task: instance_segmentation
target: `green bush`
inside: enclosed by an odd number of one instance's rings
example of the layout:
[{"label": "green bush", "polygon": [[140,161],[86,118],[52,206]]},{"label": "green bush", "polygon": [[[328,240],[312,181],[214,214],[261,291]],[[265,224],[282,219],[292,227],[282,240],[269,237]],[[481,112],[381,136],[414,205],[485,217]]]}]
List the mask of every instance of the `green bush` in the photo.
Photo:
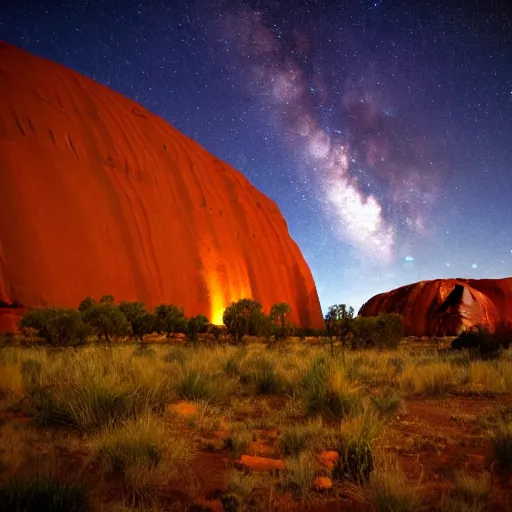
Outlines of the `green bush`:
[{"label": "green bush", "polygon": [[339,419],[356,414],[362,410],[362,397],[355,391],[348,389],[344,390],[332,385],[332,380],[335,370],[333,360],[328,360],[324,357],[318,357],[313,360],[308,369],[299,382],[298,393],[304,404],[308,415],[315,415],[327,413],[334,416]]},{"label": "green bush", "polygon": [[201,368],[183,368],[175,384],[176,391],[179,397],[185,400],[203,400],[209,403],[223,403],[236,389],[237,382],[224,375],[209,374]]},{"label": "green bush", "polygon": [[275,362],[270,358],[262,356],[253,361],[254,369],[251,375],[252,380],[255,386],[256,393],[259,395],[266,394],[276,394],[282,391],[283,383],[277,371]]},{"label": "green bush", "polygon": [[465,349],[469,350],[472,357],[486,357],[498,355],[501,349],[508,349],[512,337],[511,330],[500,326],[493,334],[487,327],[480,325],[476,325],[470,329],[461,333],[451,344],[451,348],[457,350]]},{"label": "green bush", "polygon": [[332,474],[334,479],[346,479],[358,483],[363,483],[369,481],[370,475],[374,468],[373,456],[370,444],[366,439],[360,438],[358,439],[352,439],[343,443],[340,452],[340,457],[336,463]]},{"label": "green bush", "polygon": [[306,452],[301,452],[299,455],[285,459],[285,468],[284,477],[281,485],[286,489],[288,489],[295,493],[298,497],[303,498],[311,491],[313,482],[316,474],[316,462],[312,453]]},{"label": "green bush", "polygon": [[46,342],[57,345],[61,345],[73,342],[84,342],[91,333],[90,329],[82,320],[82,316],[77,310],[54,307],[55,308],[38,308],[26,311],[20,320],[19,325],[20,329],[27,334],[34,332],[38,337],[43,338]]},{"label": "green bush", "polygon": [[252,432],[248,429],[243,427],[232,430],[229,435],[225,438],[224,442],[224,446],[231,451],[233,456],[238,458],[239,457],[246,452],[253,440]]},{"label": "green bush", "polygon": [[43,383],[32,391],[30,398],[37,410],[39,421],[48,424],[61,424],[81,432],[96,431],[105,426],[117,424],[129,418],[136,418],[149,411],[161,412],[169,400],[170,384],[165,376],[146,363],[136,364],[136,360],[129,364],[113,361],[109,358],[98,358],[96,351],[79,353],[66,362],[66,373],[62,373],[62,366],[48,370]]},{"label": "green bush", "polygon": [[89,307],[82,315],[83,321],[93,329],[99,339],[104,338],[109,344],[113,336],[126,336],[130,334],[130,326],[123,312],[109,299]]},{"label": "green bush", "polygon": [[401,398],[398,392],[392,389],[391,390],[387,390],[383,393],[372,397],[371,400],[373,405],[381,415],[386,416],[393,414],[398,411],[401,405]]},{"label": "green bush", "polygon": [[296,424],[286,427],[279,438],[279,446],[285,456],[294,456],[307,449],[313,450],[320,449],[333,442],[333,436],[331,431],[323,425],[321,417],[303,424]]},{"label": "green bush", "polygon": [[357,349],[373,347],[380,349],[396,349],[403,336],[403,319],[400,315],[393,313],[386,313],[375,317],[367,317],[359,316],[353,320],[351,325],[352,337],[352,347]]}]

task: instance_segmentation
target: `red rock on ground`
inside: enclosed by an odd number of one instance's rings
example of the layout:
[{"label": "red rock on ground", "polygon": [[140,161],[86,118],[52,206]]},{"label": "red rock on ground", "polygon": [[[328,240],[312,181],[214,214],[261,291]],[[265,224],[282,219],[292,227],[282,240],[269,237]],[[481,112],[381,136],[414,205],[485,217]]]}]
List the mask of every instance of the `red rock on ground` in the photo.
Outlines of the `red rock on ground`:
[{"label": "red rock on ground", "polygon": [[477,324],[482,324],[493,330],[501,326],[512,325],[512,278],[475,280],[469,279],[441,279],[416,283],[374,296],[360,309],[359,314],[365,316],[375,316],[381,313],[400,313],[404,318],[404,326],[406,335],[427,336],[456,336],[461,331]]},{"label": "red rock on ground", "polygon": [[292,320],[302,326],[323,327],[322,314],[313,278],[300,250],[288,233],[287,224],[275,203],[255,188],[242,174],[212,155],[164,121],[135,102],[63,66],[0,42],[0,301],[10,304],[17,302],[26,307],[58,305],[75,308],[84,297],[112,294],[119,300],[143,300],[150,308],[160,303],[173,303],[184,307],[186,315],[205,314],[215,323],[221,323],[223,308],[232,301],[247,297],[257,299],[267,311],[273,303],[284,301],[292,305]]},{"label": "red rock on ground", "polygon": [[332,480],[328,477],[317,477],[313,482],[313,489],[317,491],[324,491],[332,489],[333,485],[333,484]]},{"label": "red rock on ground", "polygon": [[339,456],[338,452],[334,451],[323,451],[318,455],[318,459],[321,464],[328,469],[331,470],[334,468],[335,464],[339,457]]},{"label": "red rock on ground", "polygon": [[177,415],[183,417],[187,417],[194,416],[197,412],[197,405],[191,402],[181,401],[170,405],[170,410]]},{"label": "red rock on ground", "polygon": [[267,472],[284,470],[285,464],[283,460],[265,458],[256,456],[242,455],[240,460],[240,464],[253,471],[258,472]]}]

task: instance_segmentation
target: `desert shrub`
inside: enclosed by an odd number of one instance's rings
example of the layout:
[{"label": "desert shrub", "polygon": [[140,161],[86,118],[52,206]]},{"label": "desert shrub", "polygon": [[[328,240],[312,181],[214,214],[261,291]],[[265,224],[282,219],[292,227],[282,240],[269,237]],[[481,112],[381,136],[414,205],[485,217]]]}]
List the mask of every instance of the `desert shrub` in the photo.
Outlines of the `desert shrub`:
[{"label": "desert shrub", "polygon": [[340,479],[346,479],[358,483],[364,483],[370,479],[370,475],[374,468],[372,450],[369,442],[362,438],[357,439],[351,439],[343,442],[340,451],[340,457],[336,463],[333,472],[333,478]]},{"label": "desert shrub", "polygon": [[403,319],[400,315],[393,313],[387,313],[374,317],[367,317],[359,316],[354,319],[351,324],[352,337],[351,342],[353,348],[361,348],[374,347],[380,349],[396,349],[403,336]]},{"label": "desert shrub", "polygon": [[83,312],[82,316],[84,323],[91,327],[100,340],[104,338],[109,344],[114,336],[126,336],[130,334],[130,325],[122,311],[110,300],[109,295],[101,299],[99,304],[95,304],[91,306]]},{"label": "desert shrub", "polygon": [[155,308],[154,312],[156,319],[156,327],[159,333],[165,332],[168,338],[174,333],[183,331],[186,323],[186,321],[183,309],[174,305],[161,304]]},{"label": "desert shrub", "polygon": [[193,428],[197,429],[198,431],[207,433],[218,430],[224,429],[229,422],[229,414],[224,414],[221,408],[203,401],[196,402],[196,411],[188,420],[188,425]]},{"label": "desert shrub", "polygon": [[59,483],[47,476],[34,476],[36,477],[25,479],[15,478],[0,486],[0,500],[3,512],[80,512],[89,510],[87,496],[84,487],[77,483]]},{"label": "desert shrub", "polygon": [[208,375],[198,370],[185,368],[180,379],[176,384],[176,389],[180,397],[186,400],[209,400],[211,396],[211,380]]},{"label": "desert shrub", "polygon": [[313,450],[320,449],[333,442],[333,435],[327,427],[324,427],[321,417],[320,417],[303,424],[295,424],[286,427],[279,438],[279,447],[286,456],[295,455],[306,449]]},{"label": "desert shrub", "polygon": [[382,427],[382,423],[375,413],[370,408],[366,407],[362,413],[343,422],[340,428],[340,433],[341,437],[337,450],[340,456],[333,470],[333,478],[340,479],[346,479],[358,483],[365,483],[370,477],[370,475],[374,468],[374,459],[372,446],[379,435]]},{"label": "desert shrub", "polygon": [[498,355],[501,348],[508,348],[510,340],[501,331],[496,335],[490,332],[488,328],[482,325],[476,325],[470,329],[461,333],[451,344],[451,348],[457,350],[468,349],[473,357],[490,357]]},{"label": "desert shrub", "polygon": [[45,423],[66,425],[78,431],[95,431],[105,426],[118,423],[130,418],[135,418],[149,411],[161,412],[170,398],[170,387],[167,377],[162,372],[143,361],[139,365],[136,359],[126,363],[103,356],[98,357],[99,351],[90,351],[77,354],[67,360],[63,358],[60,363],[49,369],[46,373],[44,381],[31,395],[31,399],[38,411],[39,419]]},{"label": "desert shrub", "polygon": [[510,378],[509,373],[512,368],[506,361],[492,361],[472,360],[468,368],[468,386],[473,391],[490,394],[508,393],[510,389]]},{"label": "desert shrub", "polygon": [[170,478],[177,477],[184,478],[189,472],[190,464],[194,456],[193,441],[181,432],[177,431],[172,425],[166,424],[148,415],[134,420],[129,420],[120,425],[108,428],[100,432],[93,441],[97,457],[102,466],[107,472],[121,476],[128,488],[139,498],[154,494],[154,486],[161,486],[168,482]]},{"label": "desert shrub", "polygon": [[508,469],[512,468],[512,422],[507,422],[502,420],[498,422],[496,427],[491,434],[491,440],[493,445],[494,455],[496,459],[504,469]]},{"label": "desert shrub", "polygon": [[172,346],[169,350],[162,358],[165,362],[170,363],[176,362],[180,364],[180,365],[184,365],[187,359],[187,349],[183,347],[179,346]]},{"label": "desert shrub", "polygon": [[246,356],[246,350],[240,349],[231,355],[227,355],[227,357],[221,361],[221,366],[224,372],[230,377],[234,377],[240,374],[242,362]]},{"label": "desert shrub", "polygon": [[237,458],[246,453],[251,444],[253,440],[253,435],[251,431],[246,427],[242,426],[231,430],[231,431],[224,441],[224,446],[231,451],[233,456]]},{"label": "desert shrub", "polygon": [[441,361],[432,361],[428,364],[420,365],[415,364],[408,366],[405,371],[398,376],[398,381],[401,388],[407,393],[413,395],[420,395],[436,397],[441,397],[445,396],[449,389],[453,387],[457,382],[457,373],[455,368],[447,362]]},{"label": "desert shrub", "polygon": [[91,329],[82,321],[82,316],[77,310],[54,307],[55,308],[38,308],[26,311],[23,315],[19,322],[19,328],[27,334],[31,331],[35,332],[37,336],[52,344],[59,345],[74,342],[84,342],[91,333]]},{"label": "desert shrub", "polygon": [[251,380],[254,385],[256,394],[260,395],[265,394],[276,394],[283,390],[283,383],[276,367],[276,362],[269,357],[261,356],[255,359],[252,364],[253,368],[251,374]]},{"label": "desert shrub", "polygon": [[409,485],[397,460],[385,458],[377,463],[371,479],[365,489],[367,498],[370,503],[372,508],[380,512],[415,512],[421,509],[421,501],[415,489]]},{"label": "desert shrub", "polygon": [[230,470],[228,477],[228,487],[229,495],[220,497],[225,512],[236,512],[239,510],[251,510],[251,497],[255,489],[261,486],[261,477],[252,473],[247,473],[234,470]]},{"label": "desert shrub", "polygon": [[109,471],[123,473],[128,467],[147,468],[152,468],[158,465],[162,457],[162,450],[160,446],[151,439],[140,435],[133,438],[123,439],[123,433],[115,432],[113,441],[106,441],[99,451],[99,457],[104,465]]},{"label": "desert shrub", "polygon": [[226,327],[227,331],[238,344],[239,339],[249,335],[258,335],[262,325],[266,321],[266,316],[263,312],[262,307],[260,303],[251,299],[245,298],[232,303],[225,308],[223,315],[223,323]]},{"label": "desert shrub", "polygon": [[119,426],[107,428],[98,435],[94,442],[98,457],[105,469],[112,472],[125,473],[127,469],[149,469],[157,467],[165,459],[175,468],[175,472],[187,466],[193,456],[193,449],[190,441],[182,435],[178,436],[161,422],[148,415],[134,420],[128,420]]},{"label": "desert shrub", "polygon": [[362,400],[361,396],[357,391],[349,389],[343,381],[343,377],[340,369],[336,368],[332,360],[328,360],[324,357],[318,357],[313,359],[299,383],[298,394],[305,404],[306,414],[311,415],[323,414],[327,413],[332,415],[337,418],[343,418],[355,414],[361,410],[362,406]]},{"label": "desert shrub", "polygon": [[225,402],[230,395],[236,391],[237,385],[236,381],[224,375],[209,373],[202,368],[191,365],[182,368],[178,377],[174,385],[179,397],[186,400],[203,400],[206,402],[219,404]]},{"label": "desert shrub", "polygon": [[391,415],[395,413],[400,409],[401,403],[401,397],[399,393],[395,390],[389,389],[371,398],[371,401],[376,410],[383,416],[387,416]]},{"label": "desert shrub", "polygon": [[282,488],[289,490],[301,498],[303,498],[311,491],[316,472],[316,465],[314,456],[311,452],[303,451],[299,455],[285,459],[285,469],[282,481]]}]

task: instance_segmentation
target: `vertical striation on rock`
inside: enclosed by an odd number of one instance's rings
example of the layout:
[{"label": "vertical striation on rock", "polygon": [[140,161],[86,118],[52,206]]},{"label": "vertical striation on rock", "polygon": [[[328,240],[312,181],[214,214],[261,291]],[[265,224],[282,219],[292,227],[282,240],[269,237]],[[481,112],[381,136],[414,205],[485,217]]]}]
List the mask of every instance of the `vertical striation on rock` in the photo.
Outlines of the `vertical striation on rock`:
[{"label": "vertical striation on rock", "polygon": [[375,316],[381,313],[400,313],[404,318],[405,334],[420,336],[456,336],[462,331],[480,323],[493,331],[498,327],[512,325],[512,277],[503,279],[442,279],[420,282],[398,288],[389,292],[376,295],[363,305],[358,314],[364,316]]},{"label": "vertical striation on rock", "polygon": [[151,306],[164,302],[182,305],[187,315],[205,314],[214,322],[220,323],[223,309],[230,302],[248,296],[260,301],[266,310],[275,302],[286,301],[293,307],[293,320],[301,326],[322,327],[322,315],[313,277],[299,249],[288,233],[287,225],[275,203],[251,185],[245,177],[137,103],[65,67],[33,55],[5,43],[0,43],[0,302],[19,303],[26,307],[53,305],[76,307],[83,296],[113,294],[117,299],[142,300]]}]

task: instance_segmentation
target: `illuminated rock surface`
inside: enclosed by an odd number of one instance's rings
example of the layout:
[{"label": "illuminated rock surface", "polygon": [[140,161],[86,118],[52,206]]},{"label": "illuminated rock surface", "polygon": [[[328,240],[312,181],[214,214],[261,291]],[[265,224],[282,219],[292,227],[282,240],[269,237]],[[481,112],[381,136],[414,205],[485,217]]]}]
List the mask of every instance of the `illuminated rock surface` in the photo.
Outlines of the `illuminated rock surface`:
[{"label": "illuminated rock surface", "polygon": [[143,300],[151,307],[163,302],[182,305],[187,315],[203,314],[220,324],[224,307],[233,300],[248,297],[259,300],[267,311],[274,302],[287,301],[293,309],[292,320],[301,326],[322,327],[322,314],[313,278],[275,203],[252,186],[244,176],[135,102],[60,65],[0,42],[0,300],[9,304],[17,302],[26,307],[54,305],[77,307],[82,297],[112,294],[119,300]]},{"label": "illuminated rock surface", "polygon": [[512,324],[512,277],[504,279],[483,279],[479,280],[463,279],[446,279],[423,281],[396,289],[373,297],[362,307],[359,313],[364,316],[375,316],[381,313],[400,313],[404,318],[405,334],[421,336],[443,336],[456,335],[462,330],[477,324],[482,324],[493,330],[501,325]]}]

